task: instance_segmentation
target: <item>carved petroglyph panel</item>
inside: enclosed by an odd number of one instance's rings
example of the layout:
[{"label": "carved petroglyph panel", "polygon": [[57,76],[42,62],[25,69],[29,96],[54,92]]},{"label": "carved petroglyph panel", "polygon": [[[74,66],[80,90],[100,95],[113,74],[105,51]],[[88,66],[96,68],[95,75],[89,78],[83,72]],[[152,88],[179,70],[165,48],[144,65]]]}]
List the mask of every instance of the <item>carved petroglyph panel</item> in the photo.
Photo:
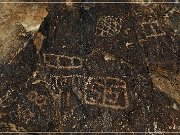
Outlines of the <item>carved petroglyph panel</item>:
[{"label": "carved petroglyph panel", "polygon": [[120,32],[122,23],[122,19],[120,17],[108,16],[102,16],[97,22],[96,31],[95,35],[105,37],[111,37],[116,35]]},{"label": "carved petroglyph panel", "polygon": [[52,76],[50,80],[51,84],[52,87],[53,85],[54,89],[57,89],[61,91],[64,87],[69,86],[71,86],[72,91],[77,95],[79,99],[82,99],[83,95],[82,90],[83,92],[84,83],[84,79],[85,77],[81,75],[70,75],[66,76],[62,75],[63,76]]},{"label": "carved petroglyph panel", "polygon": [[158,21],[154,21],[152,22],[144,22],[141,24],[141,28],[142,27],[144,32],[146,36],[146,38],[153,37],[163,36],[166,35],[165,30],[164,32]]},{"label": "carved petroglyph panel", "polygon": [[[84,100],[86,104],[96,105],[102,107],[116,109],[116,110],[120,109],[124,109],[128,107],[129,105],[129,103],[127,93],[126,85],[125,81],[122,80],[118,78],[106,77],[99,77],[91,78],[91,76],[88,80],[85,85],[85,91]],[[123,104],[122,102],[123,100]]]},{"label": "carved petroglyph panel", "polygon": [[[50,85],[45,87],[47,88],[51,88],[53,90],[58,90],[60,95],[64,89],[70,88],[75,95],[84,103],[86,104],[95,105],[101,107],[116,109],[116,110],[120,109],[124,109],[128,107],[129,103],[127,93],[126,85],[125,81],[118,78],[109,77],[93,76],[80,75],[75,73],[75,74],[66,75],[62,74],[56,75],[51,74],[49,79],[47,80],[48,77],[45,77],[45,81],[41,80],[33,80],[32,84],[36,84],[35,82],[39,83],[49,81],[44,85]],[[70,56],[59,55],[51,54],[44,54],[44,60],[46,67],[50,68],[54,68],[58,70],[61,69],[68,69],[69,71],[78,69],[82,68],[83,59],[80,58],[75,56],[70,57]],[[37,92],[32,92],[28,94],[27,98],[41,108],[46,104],[46,99],[43,100],[43,95],[38,95]],[[45,102],[38,103],[39,100]]]},{"label": "carved petroglyph panel", "polygon": [[144,46],[145,43],[146,45],[147,40],[151,40],[151,38],[155,38],[156,39],[162,37],[163,37],[167,34],[166,33],[163,29],[160,23],[156,20],[155,20],[151,22],[149,21],[150,22],[145,21],[140,24],[139,25],[137,29],[136,30],[138,37],[139,44],[142,46]]},{"label": "carved petroglyph panel", "polygon": [[49,54],[45,54],[44,52],[43,57],[44,55],[44,61],[47,67],[51,68],[60,69],[75,69],[82,68],[82,61],[84,61],[80,58],[75,56],[70,57],[70,56],[61,55]]},{"label": "carved petroglyph panel", "polygon": [[[71,86],[72,91],[73,91],[82,102],[86,104],[95,105],[101,107],[109,108],[118,110],[119,109],[124,109],[128,107],[129,106],[129,102],[127,94],[127,90],[125,81],[118,78],[108,77],[85,77],[81,75],[70,75],[68,76],[52,76],[49,83],[53,89],[57,89],[60,91],[59,94],[61,94],[61,92],[66,86]],[[28,93],[27,98],[32,102],[41,108],[46,105],[46,100],[43,95],[38,95],[38,93],[36,92],[32,92]],[[44,102],[39,103],[38,100],[42,101]]]},{"label": "carved petroglyph panel", "polygon": [[83,82],[80,81],[83,80],[84,77],[81,75],[71,75],[65,76],[61,75],[63,76],[52,76],[51,78],[51,82],[54,80],[56,87],[60,87],[68,84],[77,85]]}]

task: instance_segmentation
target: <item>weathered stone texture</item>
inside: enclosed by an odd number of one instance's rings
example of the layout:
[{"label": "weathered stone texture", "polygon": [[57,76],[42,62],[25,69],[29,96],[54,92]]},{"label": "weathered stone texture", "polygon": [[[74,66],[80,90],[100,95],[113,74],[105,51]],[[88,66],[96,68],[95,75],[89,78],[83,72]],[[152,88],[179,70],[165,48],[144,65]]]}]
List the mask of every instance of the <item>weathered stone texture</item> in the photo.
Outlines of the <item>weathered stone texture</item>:
[{"label": "weathered stone texture", "polygon": [[[158,5],[125,4],[50,4],[47,15],[42,23],[34,41],[30,42],[28,48],[24,50],[20,56],[18,65],[15,65],[15,69],[13,73],[8,71],[8,67],[12,70],[13,64],[8,65],[3,71],[3,76],[1,79],[3,83],[2,88],[2,113],[1,118],[3,123],[2,124],[5,128],[6,123],[12,123],[21,128],[18,130],[35,131],[80,131],[87,132],[91,131],[128,132],[172,132],[176,132],[180,130],[179,91],[179,81],[178,77],[179,69],[178,57],[179,45],[179,35],[161,14],[154,9],[162,11],[161,8],[153,8]],[[43,46],[36,49],[30,45],[34,43]],[[169,89],[166,89],[165,82]],[[2,131],[7,131],[3,127]],[[170,7],[174,5],[166,5]]]}]

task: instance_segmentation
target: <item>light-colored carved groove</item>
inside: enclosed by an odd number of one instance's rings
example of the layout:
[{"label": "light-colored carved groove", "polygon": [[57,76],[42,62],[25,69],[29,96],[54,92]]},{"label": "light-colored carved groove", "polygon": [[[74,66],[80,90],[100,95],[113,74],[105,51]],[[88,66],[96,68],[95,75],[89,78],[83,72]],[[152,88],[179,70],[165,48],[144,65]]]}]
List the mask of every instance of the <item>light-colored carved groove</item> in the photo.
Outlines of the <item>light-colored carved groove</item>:
[{"label": "light-colored carved groove", "polygon": [[120,17],[108,16],[103,16],[97,21],[97,25],[95,35],[105,37],[111,37],[116,35],[120,32],[122,20]]}]

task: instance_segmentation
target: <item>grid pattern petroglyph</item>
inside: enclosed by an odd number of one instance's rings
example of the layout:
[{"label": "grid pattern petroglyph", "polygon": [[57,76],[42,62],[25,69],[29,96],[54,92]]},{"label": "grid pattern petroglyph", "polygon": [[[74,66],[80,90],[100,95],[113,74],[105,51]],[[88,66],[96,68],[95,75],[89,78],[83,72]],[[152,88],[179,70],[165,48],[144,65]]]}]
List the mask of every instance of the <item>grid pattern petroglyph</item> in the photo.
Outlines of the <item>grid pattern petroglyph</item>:
[{"label": "grid pattern petroglyph", "polygon": [[[71,86],[71,87],[73,91],[83,103],[107,108],[116,109],[116,110],[120,109],[124,109],[128,107],[129,103],[127,93],[126,85],[125,81],[120,79],[121,78],[116,78],[108,76],[105,77],[101,76],[87,76],[74,74],[70,75],[65,75],[61,74],[63,75],[51,75],[50,79],[49,79],[47,84],[53,86],[54,88],[52,89],[57,89],[61,91],[63,90],[64,86]],[[50,68],[54,67],[57,71],[58,70],[64,69],[71,70],[82,68],[82,64],[83,60],[81,58],[73,56],[73,57],[66,56],[62,55],[46,54],[43,55],[47,58],[45,58],[46,67]],[[58,60],[61,58],[67,58],[64,60],[70,61],[66,68],[65,64],[64,66],[60,65],[60,61]],[[76,59],[78,60],[79,65],[75,66],[73,62],[75,58]],[[51,56],[51,61],[49,61],[49,60]],[[43,81],[39,81],[40,84]],[[33,83],[38,81],[33,81]],[[54,63],[51,62],[54,61]],[[46,57],[48,56],[49,58]]]},{"label": "grid pattern petroglyph", "polygon": [[[159,23],[157,22],[159,21],[154,21],[150,22],[143,22],[141,25],[142,29],[143,28],[147,38],[152,37],[156,37],[166,35],[166,34],[163,30]],[[150,30],[149,32],[146,32],[146,28],[147,30],[149,26]]]},{"label": "grid pattern petroglyph", "polygon": [[98,22],[97,20],[96,33],[94,33],[98,36],[107,37],[111,37],[117,35],[120,31],[122,23],[122,19],[118,17],[110,16],[101,16],[103,17],[99,18]]},{"label": "grid pattern petroglyph", "polygon": [[[62,86],[67,86],[65,85],[71,84],[73,88],[77,86],[77,89],[73,90],[76,94],[84,103],[88,104],[95,105],[108,108],[117,109],[123,109],[128,107],[129,105],[129,103],[127,93],[126,85],[125,81],[118,78],[106,77],[85,77],[81,75],[71,75],[67,76],[54,76],[52,77],[56,80],[54,81],[56,88],[62,89]],[[120,100],[124,100],[124,104],[122,105],[118,104]],[[121,92],[121,96],[120,94]]]},{"label": "grid pattern petroglyph", "polygon": [[[84,100],[86,104],[97,105],[103,107],[110,108],[118,110],[119,109],[124,109],[128,107],[129,105],[129,103],[126,89],[126,85],[125,81],[118,78],[106,77],[96,77],[94,78],[90,77],[86,83],[85,85],[85,89],[87,92],[85,93]],[[123,105],[119,103],[122,99],[124,100],[124,104]],[[122,92],[122,95],[119,94]]]}]

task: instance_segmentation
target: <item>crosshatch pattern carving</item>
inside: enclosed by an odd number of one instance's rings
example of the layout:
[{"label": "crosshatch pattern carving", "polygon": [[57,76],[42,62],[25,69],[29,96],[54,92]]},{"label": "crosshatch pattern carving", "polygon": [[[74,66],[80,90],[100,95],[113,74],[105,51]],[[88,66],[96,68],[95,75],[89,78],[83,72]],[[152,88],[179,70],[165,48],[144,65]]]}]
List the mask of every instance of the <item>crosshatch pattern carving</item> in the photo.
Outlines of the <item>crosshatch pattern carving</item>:
[{"label": "crosshatch pattern carving", "polygon": [[94,33],[98,36],[107,37],[111,37],[116,35],[120,32],[122,23],[122,19],[120,17],[108,16],[102,16],[102,17],[98,19],[96,29],[96,33]]}]

